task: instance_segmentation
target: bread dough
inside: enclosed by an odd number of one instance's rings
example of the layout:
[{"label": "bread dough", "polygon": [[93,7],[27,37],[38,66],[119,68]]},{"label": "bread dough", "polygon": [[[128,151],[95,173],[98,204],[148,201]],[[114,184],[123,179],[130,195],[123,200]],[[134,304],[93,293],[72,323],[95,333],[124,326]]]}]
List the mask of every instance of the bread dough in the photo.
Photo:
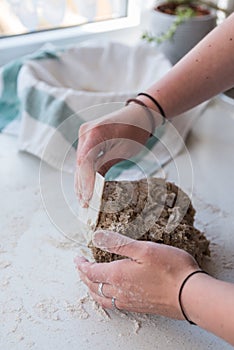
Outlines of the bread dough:
[{"label": "bread dough", "polygon": [[[137,181],[110,181],[105,183],[102,200],[101,209],[98,220],[96,230],[102,229],[114,231],[138,240],[145,240],[169,245],[183,249],[189,253],[201,264],[204,255],[209,255],[209,242],[203,234],[193,226],[195,211],[188,196],[174,184],[158,178],[150,178]],[[90,243],[94,258],[98,262],[108,262],[122,258],[124,257],[104,251],[95,247]]]}]

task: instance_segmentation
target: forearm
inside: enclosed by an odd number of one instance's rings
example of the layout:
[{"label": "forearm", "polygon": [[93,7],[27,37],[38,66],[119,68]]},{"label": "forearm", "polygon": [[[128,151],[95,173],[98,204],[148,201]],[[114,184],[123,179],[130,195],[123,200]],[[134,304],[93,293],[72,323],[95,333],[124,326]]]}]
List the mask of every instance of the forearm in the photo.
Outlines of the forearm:
[{"label": "forearm", "polygon": [[234,284],[224,282],[203,274],[198,274],[191,277],[186,283],[182,293],[182,302],[186,315],[199,326],[213,333],[234,345]]},{"label": "forearm", "polygon": [[[234,53],[234,13],[210,33],[193,49],[168,72],[163,78],[148,89],[147,92],[157,99],[162,106],[167,117],[170,118],[186,111],[212,97],[219,93],[228,89],[234,86],[234,65],[233,61]],[[139,98],[151,108],[155,109],[155,106],[147,98],[140,96]]]}]

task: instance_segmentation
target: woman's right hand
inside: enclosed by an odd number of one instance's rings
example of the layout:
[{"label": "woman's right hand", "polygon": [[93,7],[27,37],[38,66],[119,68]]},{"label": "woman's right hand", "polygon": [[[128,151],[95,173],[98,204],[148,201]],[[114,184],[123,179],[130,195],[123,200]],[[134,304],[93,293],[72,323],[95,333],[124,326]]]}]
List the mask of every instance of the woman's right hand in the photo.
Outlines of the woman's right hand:
[{"label": "woman's right hand", "polygon": [[[90,122],[85,123],[80,127],[79,134],[77,154],[77,168],[75,176],[75,189],[80,201],[83,206],[87,206],[92,195],[95,178],[95,172],[97,171],[103,175],[115,164],[124,159],[128,159],[138,153],[146,142],[151,132],[151,124],[146,112],[143,107],[133,103],[115,112]],[[163,122],[161,117],[157,112],[153,112],[156,126]]]}]

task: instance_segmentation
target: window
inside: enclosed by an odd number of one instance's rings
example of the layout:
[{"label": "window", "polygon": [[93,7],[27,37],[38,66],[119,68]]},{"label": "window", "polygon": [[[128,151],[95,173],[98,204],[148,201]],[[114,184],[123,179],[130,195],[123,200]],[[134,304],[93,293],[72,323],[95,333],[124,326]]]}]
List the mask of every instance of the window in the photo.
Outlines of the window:
[{"label": "window", "polygon": [[3,37],[41,31],[75,26],[95,22],[119,18],[127,16],[127,10],[128,0],[0,0],[0,36]]},{"label": "window", "polygon": [[[10,60],[32,52],[38,49],[44,44],[49,42],[58,46],[64,46],[70,44],[74,44],[89,39],[111,39],[131,42],[139,38],[139,30],[141,7],[141,0],[0,0],[0,66],[6,63]],[[44,4],[44,10],[42,10],[42,4]],[[28,6],[28,12],[25,10]],[[25,7],[21,7],[23,3]]]}]

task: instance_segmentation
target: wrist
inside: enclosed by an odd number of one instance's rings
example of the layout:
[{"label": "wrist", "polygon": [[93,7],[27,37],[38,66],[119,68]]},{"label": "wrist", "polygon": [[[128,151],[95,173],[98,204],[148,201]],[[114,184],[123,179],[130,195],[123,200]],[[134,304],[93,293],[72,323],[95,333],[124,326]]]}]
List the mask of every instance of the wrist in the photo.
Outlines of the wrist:
[{"label": "wrist", "polygon": [[204,300],[204,291],[207,291],[206,286],[208,286],[210,282],[213,278],[205,273],[198,273],[191,276],[186,282],[182,290],[181,295],[181,305],[185,314],[189,320],[193,323],[197,325],[202,326],[202,322],[201,317],[202,317],[201,310],[204,311],[203,298]]},{"label": "wrist", "polygon": [[[146,93],[141,93],[137,95],[137,98],[131,98],[126,101],[126,106],[130,106],[128,105],[135,106],[133,105],[140,107],[140,110],[145,112],[145,116],[148,121],[148,125],[147,130],[149,131],[150,129],[150,135],[151,137],[154,133],[156,128],[159,127],[165,123],[165,114],[162,108],[155,99]],[[156,107],[156,110],[150,107],[147,103],[143,101],[142,97],[145,98],[154,103],[154,107]]]},{"label": "wrist", "polygon": [[142,102],[150,109],[153,111],[160,113],[163,117],[164,118],[166,118],[166,115],[164,110],[161,104],[154,96],[146,92],[140,92],[139,94],[138,92],[137,99],[138,99]]}]

